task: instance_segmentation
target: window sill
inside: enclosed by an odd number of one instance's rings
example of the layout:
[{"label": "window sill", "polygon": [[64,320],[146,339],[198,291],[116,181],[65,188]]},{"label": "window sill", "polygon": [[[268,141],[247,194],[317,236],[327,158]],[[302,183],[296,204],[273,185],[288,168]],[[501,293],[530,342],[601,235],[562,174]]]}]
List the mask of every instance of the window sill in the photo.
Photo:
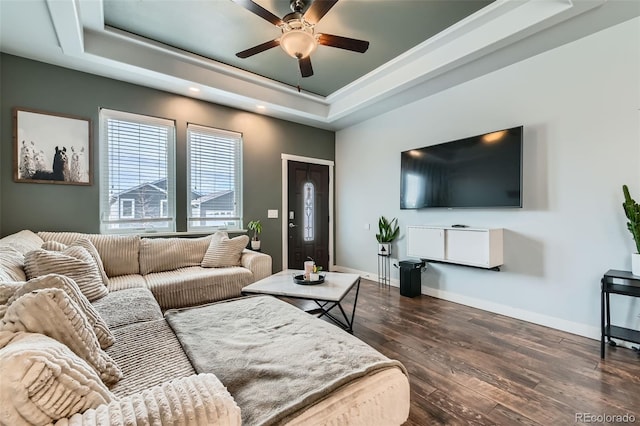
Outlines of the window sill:
[{"label": "window sill", "polygon": [[[193,238],[207,236],[213,234],[218,231],[214,230],[204,230],[202,231],[162,232],[141,232],[136,234],[143,238],[159,238],[178,237],[182,237]],[[236,229],[232,230],[222,230],[230,234],[246,234],[248,231],[244,229]]]}]

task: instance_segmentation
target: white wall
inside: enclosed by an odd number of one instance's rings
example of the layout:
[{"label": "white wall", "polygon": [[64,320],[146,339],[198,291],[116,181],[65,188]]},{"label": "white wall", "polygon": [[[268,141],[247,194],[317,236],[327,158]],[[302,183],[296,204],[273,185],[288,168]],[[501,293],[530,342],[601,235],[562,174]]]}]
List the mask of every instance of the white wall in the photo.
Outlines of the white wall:
[{"label": "white wall", "polygon": [[[471,81],[338,132],[336,136],[336,262],[339,267],[366,272],[375,280],[377,267],[375,234],[378,216],[398,217],[403,236],[406,225],[464,223],[472,226],[504,228],[505,264],[501,272],[496,272],[439,264],[430,265],[422,277],[423,293],[437,296],[591,337],[599,337],[600,305],[600,277],[609,269],[630,269],[631,234],[626,230],[621,185],[627,183],[636,199],[640,199],[640,18],[627,22]],[[424,210],[399,210],[400,151],[429,145],[524,124],[524,209]],[[639,328],[640,299],[612,296],[612,319],[620,325]],[[399,259],[405,258],[405,242],[402,237],[393,247]]]}]

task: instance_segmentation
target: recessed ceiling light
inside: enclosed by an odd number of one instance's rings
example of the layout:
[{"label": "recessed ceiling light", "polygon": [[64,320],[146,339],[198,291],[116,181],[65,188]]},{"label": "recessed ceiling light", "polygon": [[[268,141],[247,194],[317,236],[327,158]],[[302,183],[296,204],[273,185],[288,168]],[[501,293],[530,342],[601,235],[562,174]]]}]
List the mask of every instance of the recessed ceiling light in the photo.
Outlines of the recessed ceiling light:
[{"label": "recessed ceiling light", "polygon": [[257,105],[256,108],[260,110],[263,110],[267,108],[263,105]]},{"label": "recessed ceiling light", "polygon": [[189,89],[190,91],[195,93],[200,92],[200,89],[195,87],[190,87]]}]

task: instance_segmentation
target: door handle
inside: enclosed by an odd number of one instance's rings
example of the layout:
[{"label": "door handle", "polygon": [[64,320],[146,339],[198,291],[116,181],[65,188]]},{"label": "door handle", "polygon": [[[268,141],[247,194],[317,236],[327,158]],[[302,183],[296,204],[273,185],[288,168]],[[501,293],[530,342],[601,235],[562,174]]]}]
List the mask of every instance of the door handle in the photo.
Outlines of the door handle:
[{"label": "door handle", "polygon": [[293,223],[289,223],[289,228],[293,228],[298,226]]}]

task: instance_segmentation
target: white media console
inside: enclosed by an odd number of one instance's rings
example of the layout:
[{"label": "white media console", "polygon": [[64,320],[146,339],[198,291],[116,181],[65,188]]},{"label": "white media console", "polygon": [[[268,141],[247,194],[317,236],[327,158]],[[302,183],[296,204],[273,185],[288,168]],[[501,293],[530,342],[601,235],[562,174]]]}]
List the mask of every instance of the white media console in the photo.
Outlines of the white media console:
[{"label": "white media console", "polygon": [[408,226],[406,235],[407,239],[407,256],[426,260],[471,266],[489,269],[495,269],[503,264],[503,228],[497,228],[493,229],[466,227],[438,226],[425,225],[423,226]]}]

